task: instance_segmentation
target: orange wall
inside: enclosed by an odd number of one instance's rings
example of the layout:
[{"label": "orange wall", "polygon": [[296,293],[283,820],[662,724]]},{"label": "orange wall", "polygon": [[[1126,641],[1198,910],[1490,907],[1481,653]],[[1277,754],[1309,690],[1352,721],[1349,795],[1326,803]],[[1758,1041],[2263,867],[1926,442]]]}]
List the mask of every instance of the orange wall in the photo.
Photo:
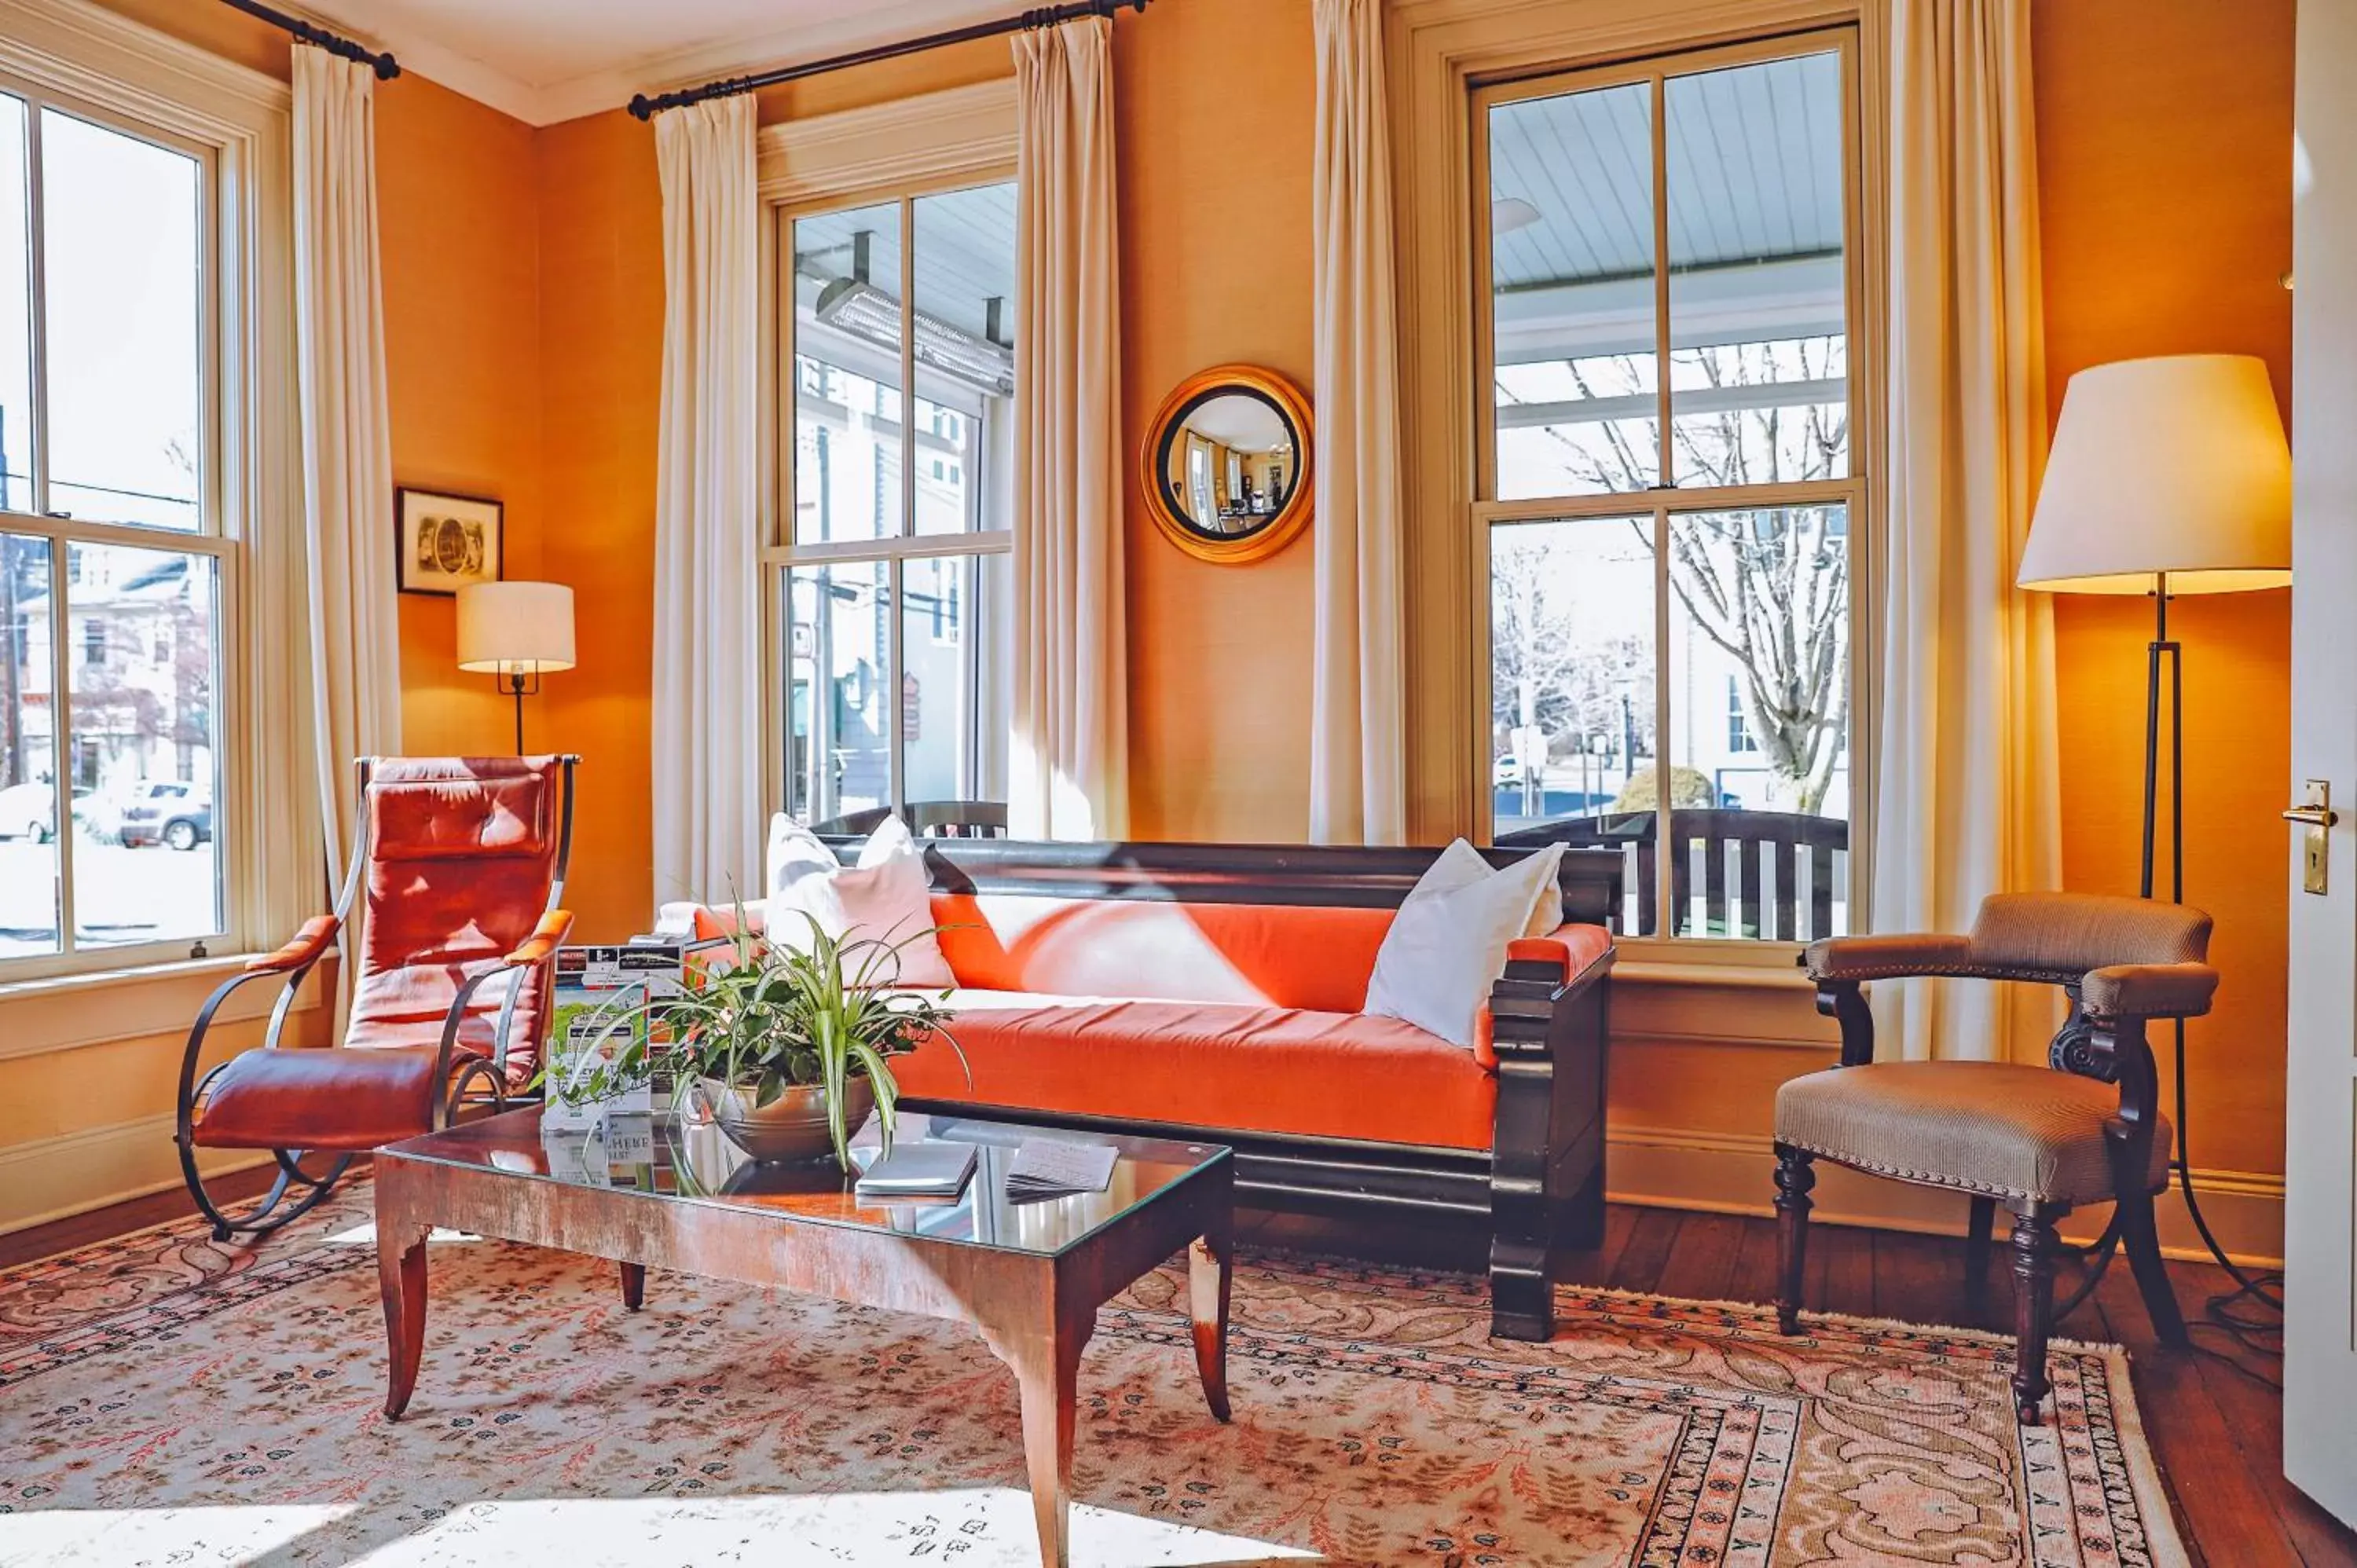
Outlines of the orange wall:
[{"label": "orange wall", "polygon": [[[2291,300],[2279,280],[2290,266],[2294,0],[2050,0],[2032,8],[2050,412],[2059,415],[2069,375],[2086,366],[2136,356],[2197,351],[2237,351],[2265,357],[2288,415]],[[2196,1166],[2281,1171],[2286,1031],[2287,840],[2276,814],[2288,798],[2288,591],[2175,600],[2169,626],[2184,646],[2187,754],[2187,898],[2217,917],[2213,954],[2223,974],[2218,1015],[2192,1026],[2190,1062]],[[2081,891],[2135,892],[2149,601],[2063,596],[2055,602],[2062,737],[2065,885]]]},{"label": "orange wall", "polygon": [[[528,579],[541,572],[537,178],[533,128],[411,72],[377,86],[378,169],[382,267],[395,484],[495,498],[505,502],[505,575]],[[404,594],[399,602],[405,748],[414,752],[505,752],[512,749],[512,710],[485,678],[456,670],[453,602],[446,598]],[[113,10],[283,81],[291,73],[288,36],[209,0],[101,0]],[[528,713],[528,745],[554,745],[545,707]]]},{"label": "orange wall", "polygon": [[[378,90],[379,201],[388,386],[395,484],[500,499],[504,503],[503,570],[509,579],[535,579],[543,574],[538,184],[533,128],[412,73]],[[406,594],[400,600],[404,749],[416,754],[504,753],[513,749],[513,710],[487,676],[461,673],[456,666],[454,599]],[[535,749],[563,745],[544,698],[527,701],[526,745]]]},{"label": "orange wall", "polygon": [[[1316,100],[1308,0],[1189,0],[1123,17],[1116,27],[1116,131],[1120,175],[1125,453],[1141,450],[1157,407],[1189,374],[1220,362],[1256,362],[1308,387],[1312,370],[1311,171]],[[1307,836],[1314,551],[1307,534],[1273,559],[1244,566],[1206,564],[1181,553],[1155,528],[1133,463],[1126,464],[1132,832],[1142,839],[1299,841]]]},{"label": "orange wall", "polygon": [[540,306],[547,509],[555,524],[547,531],[544,558],[552,579],[573,585],[581,611],[576,670],[551,678],[551,724],[566,748],[582,754],[576,874],[567,900],[591,940],[619,940],[648,929],[652,917],[651,743],[653,542],[663,303],[660,199],[651,131],[619,111],[544,129],[537,137],[542,267]]}]

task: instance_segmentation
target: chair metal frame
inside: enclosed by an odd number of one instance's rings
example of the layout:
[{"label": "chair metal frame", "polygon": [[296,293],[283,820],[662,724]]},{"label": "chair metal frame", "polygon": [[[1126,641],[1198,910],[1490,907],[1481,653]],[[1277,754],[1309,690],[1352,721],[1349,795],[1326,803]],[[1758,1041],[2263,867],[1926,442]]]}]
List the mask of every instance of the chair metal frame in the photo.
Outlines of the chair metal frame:
[{"label": "chair metal frame", "polygon": [[[176,1137],[185,1184],[217,1240],[267,1234],[303,1216],[326,1198],[356,1156],[340,1151],[324,1174],[314,1176],[301,1167],[309,1149],[270,1149],[279,1169],[273,1185],[260,1200],[241,1215],[213,1199],[196,1162],[195,1112],[217,1076],[239,1057],[219,1063],[199,1079],[198,1069],[208,1034],[221,1008],[242,986],[268,977],[284,975],[285,984],[272,1009],[260,1049],[280,1049],[283,1032],[305,980],[339,941],[360,902],[359,892],[369,859],[372,802],[371,784],[379,757],[356,759],[358,789],[352,852],[331,914],[307,921],[294,939],[272,953],[258,957],[212,992],[196,1017],[184,1054],[176,1094]],[[522,985],[511,983],[497,1017],[494,1054],[489,1060],[470,1053],[453,1077],[453,1061],[469,1003],[484,983],[551,963],[565,931],[550,929],[549,917],[560,912],[574,838],[576,754],[559,754],[562,806],[558,846],[541,925],[523,944],[470,977],[459,987],[442,1025],[435,1082],[447,1086],[433,1104],[432,1131],[448,1126],[464,1104],[489,1105],[495,1112],[508,1106],[505,1072],[514,1011]],[[305,1189],[292,1207],[281,1208],[291,1190]],[[478,1081],[488,1081],[488,1095],[478,1090]]]}]

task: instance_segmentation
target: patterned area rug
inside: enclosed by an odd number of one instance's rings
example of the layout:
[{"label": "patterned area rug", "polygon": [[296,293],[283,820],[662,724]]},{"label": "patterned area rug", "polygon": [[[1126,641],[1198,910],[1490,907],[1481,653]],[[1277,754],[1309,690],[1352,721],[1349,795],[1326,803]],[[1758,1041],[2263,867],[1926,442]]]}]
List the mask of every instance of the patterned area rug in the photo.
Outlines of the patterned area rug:
[{"label": "patterned area rug", "polygon": [[[216,1248],[194,1224],[168,1226],[0,1275],[0,1564],[310,1563],[1036,1563],[1013,1381],[969,1330],[674,1274],[651,1276],[645,1311],[625,1314],[609,1263],[456,1236],[436,1241],[425,1369],[406,1418],[382,1420],[383,1341],[364,1185],[258,1250]],[[1178,1273],[1154,1274],[1103,1314],[1082,1368],[1073,1560],[1089,1564],[1631,1564],[1642,1568],[1886,1564],[2183,1564],[2116,1348],[2060,1345],[2054,1358],[2060,1420],[2025,1430],[2010,1419],[2006,1342],[1984,1335],[1821,1319],[1809,1338],[1781,1339],[1765,1310],[1566,1290],[1560,1335],[1546,1347],[1491,1342],[1478,1281],[1246,1254],[1237,1272],[1230,1363],[1234,1424],[1211,1421],[1194,1378]]]}]

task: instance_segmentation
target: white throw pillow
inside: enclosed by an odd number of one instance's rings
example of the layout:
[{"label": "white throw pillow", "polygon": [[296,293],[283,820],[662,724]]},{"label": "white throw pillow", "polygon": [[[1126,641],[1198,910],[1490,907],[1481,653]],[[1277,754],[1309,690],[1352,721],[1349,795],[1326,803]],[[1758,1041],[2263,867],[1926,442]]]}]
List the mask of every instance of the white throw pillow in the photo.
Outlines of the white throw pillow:
[{"label": "white throw pillow", "polygon": [[914,837],[897,816],[889,817],[868,837],[854,867],[841,867],[833,849],[803,824],[781,813],[772,820],[768,848],[768,934],[771,940],[797,949],[807,943],[812,920],[831,938],[871,939],[899,944],[897,983],[921,988],[949,987],[956,983],[935,937],[928,874]]},{"label": "white throw pillow", "polygon": [[1563,845],[1550,845],[1503,869],[1493,870],[1471,845],[1459,838],[1444,850],[1404,901],[1379,950],[1364,1009],[1367,1015],[1401,1018],[1466,1048],[1473,1047],[1480,1014],[1505,967],[1510,942],[1539,929],[1542,935],[1560,922],[1558,879]]}]

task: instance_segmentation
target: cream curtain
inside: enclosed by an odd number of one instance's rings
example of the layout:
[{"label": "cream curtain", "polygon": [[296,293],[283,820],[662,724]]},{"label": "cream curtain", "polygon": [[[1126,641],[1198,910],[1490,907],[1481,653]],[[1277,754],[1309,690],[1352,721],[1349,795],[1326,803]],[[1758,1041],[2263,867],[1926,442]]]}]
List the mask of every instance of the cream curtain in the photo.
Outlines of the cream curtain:
[{"label": "cream curtain", "polygon": [[658,114],[654,127],[662,200],[666,295],[657,493],[652,725],[653,850],[656,902],[721,897],[759,889],[763,830],[756,715],[760,703],[758,563],[759,257],[755,100],[734,94]]},{"label": "cream curtain", "polygon": [[1392,185],[1383,67],[1381,0],[1316,0],[1317,123],[1313,191],[1317,521],[1313,532],[1315,611],[1309,836],[1318,843],[1400,843],[1405,838],[1401,489]]},{"label": "cream curtain", "polygon": [[[2055,885],[2059,796],[2050,605],[2016,586],[2017,564],[2029,528],[2046,436],[2029,0],[1925,0],[1892,7],[1890,333],[1883,619],[1871,919],[1878,930],[1964,930],[1985,894]],[[2051,1001],[2014,988],[1917,982],[1874,988],[1879,1038],[1887,1056],[2036,1058],[2052,1021]]]},{"label": "cream curtain", "polygon": [[1014,566],[1016,641],[1009,789],[1010,831],[1022,838],[1113,839],[1127,832],[1126,682],[1116,185],[1110,21],[1093,18],[1017,34],[1013,40],[1019,104]]},{"label": "cream curtain", "polygon": [[293,50],[293,188],[297,403],[301,440],[311,706],[320,811],[331,877],[340,873],[351,851],[356,807],[351,761],[358,756],[397,753],[401,747],[399,639],[393,565],[393,494],[382,321],[374,154],[373,71],[299,42]]}]

